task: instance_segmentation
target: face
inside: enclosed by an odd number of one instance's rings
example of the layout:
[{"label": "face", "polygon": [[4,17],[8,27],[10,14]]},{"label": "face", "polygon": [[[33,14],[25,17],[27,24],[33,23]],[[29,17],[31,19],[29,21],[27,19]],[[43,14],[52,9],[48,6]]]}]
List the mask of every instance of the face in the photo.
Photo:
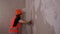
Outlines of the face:
[{"label": "face", "polygon": [[20,16],[21,19],[23,19],[23,12]]},{"label": "face", "polygon": [[23,15],[20,15],[21,20],[23,17]]}]

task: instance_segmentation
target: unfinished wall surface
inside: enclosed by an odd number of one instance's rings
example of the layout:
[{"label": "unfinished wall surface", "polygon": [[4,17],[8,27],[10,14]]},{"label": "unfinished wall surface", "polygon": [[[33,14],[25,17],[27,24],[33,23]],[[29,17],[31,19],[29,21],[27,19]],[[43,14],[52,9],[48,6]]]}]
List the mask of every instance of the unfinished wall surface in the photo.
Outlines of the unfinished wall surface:
[{"label": "unfinished wall surface", "polygon": [[34,25],[32,26],[33,28],[33,34],[60,34],[60,14],[59,16],[60,12],[60,6],[59,2],[60,2],[59,0],[26,0],[26,8],[27,12],[26,15],[27,13],[27,18],[30,19],[32,18]]},{"label": "unfinished wall surface", "polygon": [[60,33],[59,29],[60,31],[59,27],[60,28],[59,24],[60,26],[60,19],[59,15],[60,11],[59,12],[60,9],[58,8],[59,6],[59,0],[55,1],[57,0],[42,0],[42,4],[41,8],[44,15],[45,20],[48,21],[49,24],[54,26],[55,32],[55,34],[60,34],[59,31]]},{"label": "unfinished wall surface", "polygon": [[8,34],[9,25],[13,16],[15,15],[15,11],[17,8],[21,9],[19,8],[24,8],[25,3],[24,5],[25,1],[26,0],[0,0],[0,34]]}]

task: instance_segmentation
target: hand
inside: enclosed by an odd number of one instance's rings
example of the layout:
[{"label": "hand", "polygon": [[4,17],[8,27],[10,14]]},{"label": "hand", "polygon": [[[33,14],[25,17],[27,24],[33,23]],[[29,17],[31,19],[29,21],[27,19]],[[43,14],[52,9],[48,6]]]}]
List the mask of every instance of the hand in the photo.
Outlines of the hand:
[{"label": "hand", "polygon": [[30,26],[32,24],[32,20],[31,19],[28,23]]}]

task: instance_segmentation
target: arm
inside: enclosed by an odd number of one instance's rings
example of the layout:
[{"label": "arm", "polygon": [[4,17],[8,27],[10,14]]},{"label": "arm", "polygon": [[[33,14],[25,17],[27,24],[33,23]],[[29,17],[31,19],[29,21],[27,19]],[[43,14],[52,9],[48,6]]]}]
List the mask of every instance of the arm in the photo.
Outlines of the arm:
[{"label": "arm", "polygon": [[19,23],[23,23],[24,24],[29,23],[27,21],[23,20],[19,20]]},{"label": "arm", "polygon": [[28,22],[23,20],[19,20],[19,23],[26,24],[32,25],[30,24],[32,24],[32,20],[31,20]]}]

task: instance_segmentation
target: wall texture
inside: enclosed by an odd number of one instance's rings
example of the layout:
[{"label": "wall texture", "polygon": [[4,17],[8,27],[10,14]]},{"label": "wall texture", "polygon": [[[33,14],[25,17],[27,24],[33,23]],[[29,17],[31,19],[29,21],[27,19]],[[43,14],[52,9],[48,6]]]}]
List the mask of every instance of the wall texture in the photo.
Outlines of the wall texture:
[{"label": "wall texture", "polygon": [[60,14],[59,16],[60,12],[60,3],[59,5],[60,1],[60,0],[26,0],[26,4],[27,14],[26,12],[27,16],[27,19],[31,19],[32,18],[34,25],[32,26],[33,28],[33,34],[60,34]]},{"label": "wall texture", "polygon": [[24,8],[25,4],[25,0],[0,0],[0,34],[8,34],[9,25],[12,18],[15,14],[15,11],[18,7],[19,9]]}]

